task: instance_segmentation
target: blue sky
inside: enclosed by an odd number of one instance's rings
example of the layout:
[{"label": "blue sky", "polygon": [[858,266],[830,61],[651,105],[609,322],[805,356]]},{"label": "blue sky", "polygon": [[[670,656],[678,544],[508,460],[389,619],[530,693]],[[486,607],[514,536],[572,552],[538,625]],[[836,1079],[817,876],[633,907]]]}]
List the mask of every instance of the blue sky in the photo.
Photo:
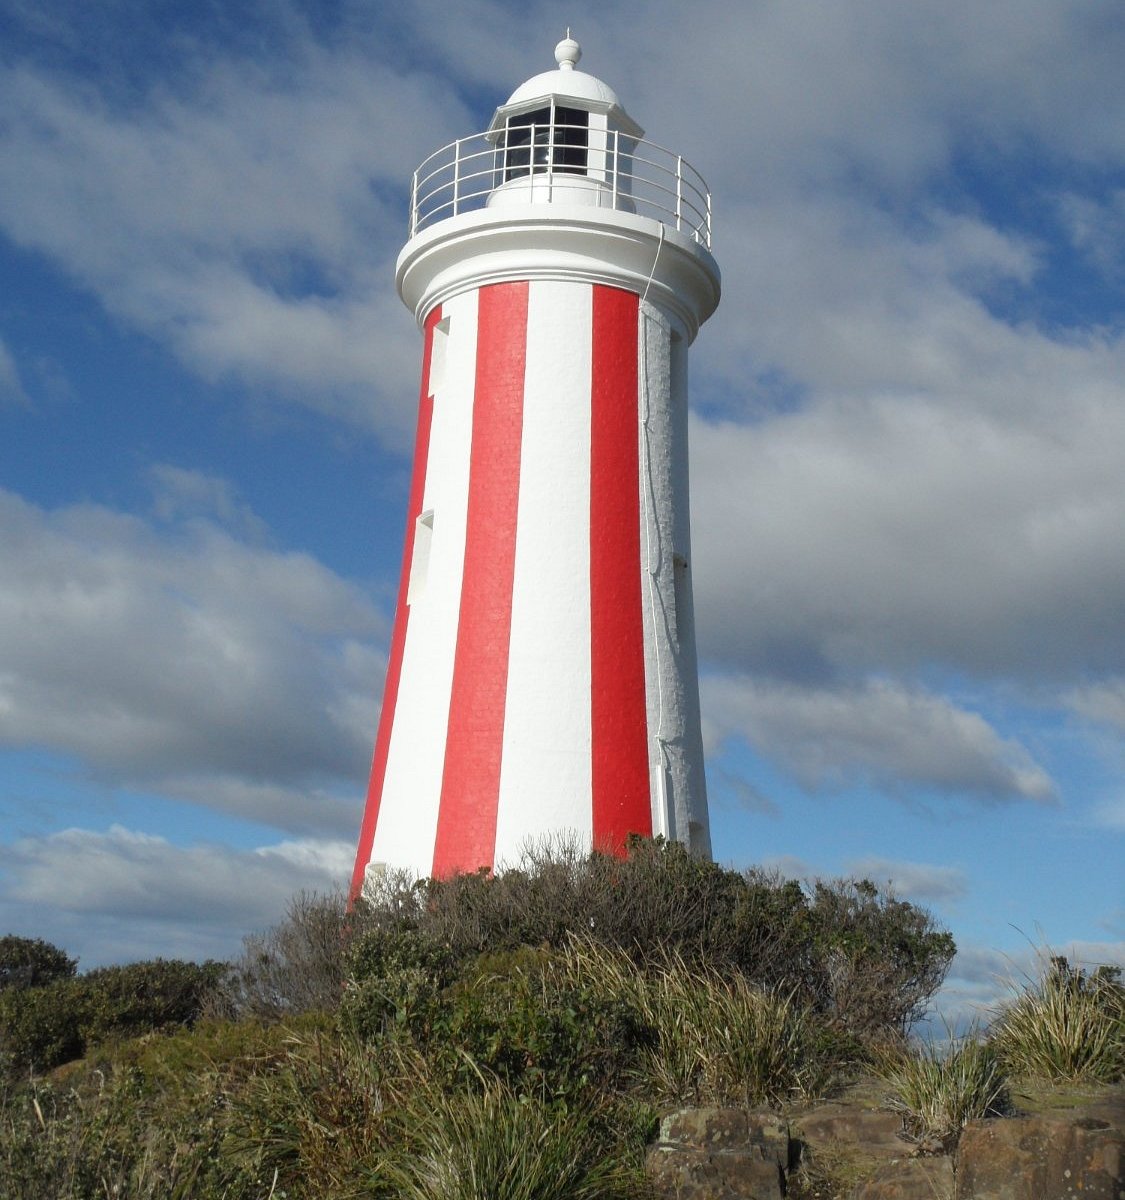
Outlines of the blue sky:
[{"label": "blue sky", "polygon": [[1115,0],[776,0],[674,4],[336,3],[0,2],[0,926],[58,941],[88,965],[158,954],[230,954],[244,933],[275,921],[292,891],[341,883],[351,862],[376,721],[402,534],[420,339],[392,288],[412,168],[441,143],[480,130],[519,82],[549,66],[566,24],[584,46],[583,67],[612,85],[652,140],[682,152],[710,181],[725,299],[692,348],[694,573],[715,855],[732,864],[767,863],[799,876],[865,874],[932,908],[961,946],[942,1004],[957,1012],[995,995],[997,974],[1026,967],[1045,943],[1085,961],[1125,961],[1125,77],[1125,12]]}]

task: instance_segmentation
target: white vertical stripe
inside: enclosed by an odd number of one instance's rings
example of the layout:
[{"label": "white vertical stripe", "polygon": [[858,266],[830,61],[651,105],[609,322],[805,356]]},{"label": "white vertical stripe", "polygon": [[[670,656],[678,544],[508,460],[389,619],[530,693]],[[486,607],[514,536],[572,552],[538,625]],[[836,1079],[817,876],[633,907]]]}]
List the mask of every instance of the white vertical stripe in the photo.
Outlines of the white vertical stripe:
[{"label": "white vertical stripe", "polygon": [[591,837],[590,493],[592,285],[582,283],[536,281],[530,284],[522,444],[507,696],[496,840],[496,865],[516,862],[525,846],[550,832],[576,835],[589,844]]},{"label": "white vertical stripe", "polygon": [[428,876],[431,872],[438,816],[459,613],[465,542],[476,362],[478,293],[472,290],[443,304],[443,321],[448,318],[448,338],[444,340],[445,369],[438,370],[422,509],[433,511],[433,529],[425,584],[411,605],[397,702],[372,859]]}]

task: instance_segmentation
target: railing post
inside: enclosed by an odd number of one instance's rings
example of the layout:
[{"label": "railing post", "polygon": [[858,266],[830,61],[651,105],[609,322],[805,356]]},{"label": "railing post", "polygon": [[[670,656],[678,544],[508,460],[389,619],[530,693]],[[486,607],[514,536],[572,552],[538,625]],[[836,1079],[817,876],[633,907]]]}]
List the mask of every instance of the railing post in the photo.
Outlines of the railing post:
[{"label": "railing post", "polygon": [[457,139],[454,144],[454,164],[453,197],[452,216],[458,216],[460,195],[460,149],[462,139]]},{"label": "railing post", "polygon": [[418,173],[417,169],[413,173],[412,179],[410,212],[410,236],[413,237],[417,233],[418,219],[418,211],[417,206],[418,198],[417,194],[418,190]]},{"label": "railing post", "polygon": [[709,251],[711,247],[712,229],[712,219],[711,194],[709,190],[706,193],[706,214],[705,218],[706,228],[706,247]]},{"label": "railing post", "polygon": [[681,155],[677,155],[676,176],[676,227],[677,231],[681,231],[682,227],[682,207],[683,159]]},{"label": "railing post", "polygon": [[620,166],[619,152],[620,130],[612,130],[613,138],[612,167],[612,180],[611,201],[614,211],[618,208],[618,185]]}]

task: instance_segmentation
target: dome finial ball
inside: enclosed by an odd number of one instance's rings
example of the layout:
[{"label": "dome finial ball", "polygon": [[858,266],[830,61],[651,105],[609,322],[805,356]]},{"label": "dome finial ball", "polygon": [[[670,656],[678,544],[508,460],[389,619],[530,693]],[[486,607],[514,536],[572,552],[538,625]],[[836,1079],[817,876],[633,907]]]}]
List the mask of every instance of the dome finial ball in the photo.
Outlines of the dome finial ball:
[{"label": "dome finial ball", "polygon": [[573,70],[575,66],[581,57],[581,49],[579,45],[571,36],[568,27],[566,38],[558,43],[553,54],[560,70]]}]

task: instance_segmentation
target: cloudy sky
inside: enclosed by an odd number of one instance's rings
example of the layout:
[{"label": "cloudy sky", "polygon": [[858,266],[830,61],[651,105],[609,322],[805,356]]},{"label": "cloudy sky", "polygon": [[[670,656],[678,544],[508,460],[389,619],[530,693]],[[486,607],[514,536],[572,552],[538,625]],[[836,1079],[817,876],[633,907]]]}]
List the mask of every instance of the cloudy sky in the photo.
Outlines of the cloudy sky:
[{"label": "cloudy sky", "polygon": [[0,0],[0,926],[57,941],[89,965],[144,956],[229,954],[246,931],[274,922],[293,890],[342,882],[351,862],[378,709],[401,542],[420,342],[392,287],[412,167],[441,143],[480,130],[519,82],[546,68],[567,23],[584,46],[583,68],[608,81],[653,140],[682,152],[710,181],[725,299],[692,348],[694,569],[715,855],[732,864],[771,863],[798,875],[865,874],[934,909],[961,946],[945,1002],[951,1007],[990,995],[995,975],[1047,943],[1093,962],[1125,958],[1125,11],[1117,0],[704,0],[693,4],[593,3],[282,0]]}]

